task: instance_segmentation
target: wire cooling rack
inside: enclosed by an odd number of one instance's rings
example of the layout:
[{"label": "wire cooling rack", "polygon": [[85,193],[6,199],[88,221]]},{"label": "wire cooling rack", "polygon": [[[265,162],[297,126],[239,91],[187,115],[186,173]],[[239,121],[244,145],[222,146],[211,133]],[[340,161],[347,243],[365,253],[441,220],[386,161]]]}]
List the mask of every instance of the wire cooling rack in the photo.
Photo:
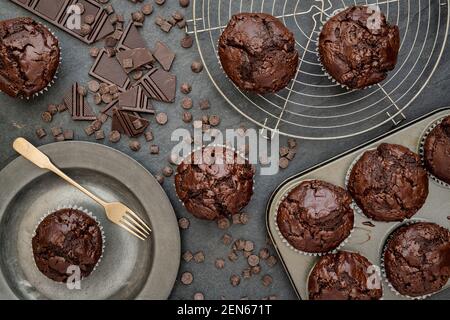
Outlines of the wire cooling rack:
[{"label": "wire cooling rack", "polygon": [[[277,131],[283,135],[299,138],[315,140],[327,140],[351,137],[367,132],[383,125],[395,126],[405,119],[404,112],[426,86],[431,77],[437,68],[445,47],[448,33],[450,12],[450,0],[388,0],[384,1],[372,0],[193,0],[193,17],[188,21],[187,32],[195,35],[200,55],[211,81],[228,103],[244,116],[264,129],[266,135]],[[378,5],[385,14],[389,22],[399,25],[401,37],[401,44],[398,62],[396,67],[383,82],[361,91],[350,91],[333,82],[325,75],[317,56],[317,41],[322,25],[338,10],[357,4],[370,5]],[[276,94],[258,95],[242,92],[227,78],[222,69],[217,54],[218,39],[232,15],[240,12],[264,12],[269,13],[280,19],[295,35],[300,61],[295,79],[284,89]]]}]

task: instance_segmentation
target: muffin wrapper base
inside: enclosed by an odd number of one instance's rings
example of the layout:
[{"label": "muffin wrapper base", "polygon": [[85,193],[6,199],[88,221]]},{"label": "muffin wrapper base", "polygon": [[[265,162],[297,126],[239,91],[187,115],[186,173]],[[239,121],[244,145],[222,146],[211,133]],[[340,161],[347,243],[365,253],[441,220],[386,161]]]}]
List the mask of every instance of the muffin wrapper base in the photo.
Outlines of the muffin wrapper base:
[{"label": "muffin wrapper base", "polygon": [[432,174],[425,166],[425,153],[424,148],[426,139],[433,129],[437,127],[447,116],[444,116],[432,122],[424,131],[419,141],[418,148],[418,153],[421,159],[421,162],[427,172],[429,177],[436,183],[441,186],[445,188],[450,189],[450,184],[447,183],[441,180]]},{"label": "muffin wrapper base", "polygon": [[[80,206],[72,205],[63,205],[51,210],[49,210],[44,216],[40,218],[34,229],[35,230],[32,235],[31,240],[36,235],[36,231],[38,227],[47,216],[53,213],[63,209],[69,209],[78,210],[88,215],[95,220],[98,226],[101,231],[102,237],[102,251],[100,256],[96,264],[91,272],[88,276],[92,275],[99,265],[103,257],[104,252],[105,248],[106,239],[103,227],[100,222],[93,213],[84,208]],[[43,274],[45,277],[54,282],[63,285],[67,284],[63,282],[54,281]],[[31,245],[31,253],[33,257],[33,262],[35,262],[33,249]],[[38,271],[40,272],[36,264],[35,264]],[[30,240],[30,245],[32,242]],[[82,280],[86,278],[82,278]]]},{"label": "muffin wrapper base", "polygon": [[306,181],[310,181],[313,179],[306,179],[301,181],[297,184],[288,189],[282,197],[281,197],[277,203],[274,216],[275,228],[279,237],[286,246],[295,252],[307,256],[312,256],[316,257],[323,256],[329,254],[335,253],[345,246],[348,242],[351,237],[355,227],[355,218],[354,221],[353,226],[348,236],[335,248],[329,251],[325,252],[316,252],[318,253],[301,251],[290,244],[288,240],[284,237],[279,228],[278,225],[277,219],[279,206],[287,197],[291,191],[301,183]]}]

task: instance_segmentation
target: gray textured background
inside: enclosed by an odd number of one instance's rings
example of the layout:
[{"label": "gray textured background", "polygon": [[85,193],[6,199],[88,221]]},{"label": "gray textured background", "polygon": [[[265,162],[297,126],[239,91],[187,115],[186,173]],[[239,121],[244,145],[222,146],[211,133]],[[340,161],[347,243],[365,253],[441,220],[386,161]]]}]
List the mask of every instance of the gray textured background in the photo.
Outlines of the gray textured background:
[{"label": "gray textured background", "polygon": [[[229,278],[233,273],[240,274],[247,264],[242,257],[235,263],[228,262],[226,256],[230,249],[221,243],[220,239],[225,232],[217,228],[215,223],[197,220],[189,216],[177,200],[172,178],[165,181],[164,187],[179,217],[188,216],[192,224],[189,229],[181,232],[182,242],[182,252],[189,249],[193,252],[203,250],[207,259],[201,264],[181,262],[180,272],[191,271],[194,275],[194,283],[185,287],[178,280],[171,295],[171,299],[192,299],[194,292],[201,292],[210,299],[250,297],[257,299],[273,294],[283,299],[292,299],[297,298],[280,263],[273,268],[269,268],[262,262],[262,273],[247,280],[242,280],[238,287],[230,287]],[[51,27],[60,39],[63,55],[63,60],[58,79],[51,89],[44,96],[28,101],[16,100],[0,94],[0,170],[17,156],[10,147],[14,137],[24,136],[37,145],[53,142],[53,138],[48,136],[42,140],[37,139],[34,132],[37,127],[46,127],[48,134],[52,126],[74,129],[77,140],[95,141],[94,137],[87,137],[82,130],[88,123],[72,121],[67,113],[58,115],[50,125],[40,122],[40,113],[46,109],[48,103],[59,103],[65,92],[73,82],[78,81],[85,84],[89,78],[88,72],[93,60],[89,55],[87,46],[55,27]],[[300,147],[296,158],[287,170],[281,171],[277,176],[257,176],[254,196],[245,211],[250,213],[250,221],[246,226],[236,225],[225,231],[235,238],[254,240],[257,250],[266,246],[265,207],[271,192],[278,184],[291,175],[310,167],[380,134],[386,130],[386,127],[352,139],[327,142],[299,141]],[[211,103],[211,109],[202,113],[196,105],[193,109],[194,119],[205,113],[221,115],[221,128],[235,128],[242,124],[249,128],[254,126],[236,113],[213,88],[206,73],[194,74],[190,71],[190,65],[193,59],[199,59],[196,47],[186,50],[179,47],[179,41],[183,35],[182,31],[174,28],[168,36],[154,26],[154,19],[158,13],[167,16],[179,7],[178,0],[168,0],[163,7],[156,6],[153,14],[145,22],[143,33],[151,49],[157,40],[164,40],[178,54],[172,70],[178,77],[178,83],[189,82],[194,86],[190,95],[196,103],[200,98],[208,98]],[[182,109],[179,105],[183,94],[177,93],[176,103],[170,104],[154,103],[156,109],[169,113],[169,123],[163,127],[156,125],[152,118],[151,125],[155,135],[155,144],[159,144],[161,149],[160,155],[150,155],[143,137],[139,138],[144,146],[140,152],[132,152],[128,147],[128,138],[123,138],[118,144],[104,143],[132,156],[147,168],[151,173],[158,174],[167,163],[167,155],[172,145],[168,138],[173,129],[180,127],[191,128],[181,120]],[[450,105],[450,96],[447,91],[450,86],[449,57],[445,53],[440,66],[425,90],[405,113],[408,122],[439,107]],[[31,14],[6,0],[0,0],[0,20]],[[138,7],[127,0],[111,0],[116,10],[124,13],[127,18]],[[215,259],[221,257],[227,261],[224,270],[217,270],[214,266]],[[269,273],[273,278],[273,284],[268,287],[262,285],[261,276]],[[191,8],[184,10],[189,17]],[[109,132],[109,125],[105,125],[106,133]]]}]

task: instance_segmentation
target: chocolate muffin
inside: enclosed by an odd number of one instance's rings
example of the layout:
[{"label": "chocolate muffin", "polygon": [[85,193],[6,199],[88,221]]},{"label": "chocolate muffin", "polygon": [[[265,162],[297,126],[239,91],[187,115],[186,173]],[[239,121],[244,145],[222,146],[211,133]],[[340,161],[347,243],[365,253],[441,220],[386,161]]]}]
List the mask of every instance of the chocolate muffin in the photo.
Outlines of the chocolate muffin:
[{"label": "chocolate muffin", "polygon": [[428,195],[428,178],[425,169],[421,166],[419,156],[411,151],[407,148],[399,145],[382,143],[374,150],[370,150],[365,152],[352,168],[349,178],[348,185],[348,189],[356,203],[366,216],[378,221],[401,221],[406,218],[411,218],[423,205]]},{"label": "chocolate muffin", "polygon": [[181,163],[177,168],[177,173],[175,177],[175,185],[177,194],[179,198],[184,204],[187,210],[196,217],[201,219],[212,220],[230,216],[236,214],[249,203],[253,192],[253,180],[255,171],[252,165],[246,160],[230,149],[221,147],[208,147],[195,151]]},{"label": "chocolate muffin", "polygon": [[384,266],[387,278],[392,285],[400,294],[412,297],[421,296],[439,291],[448,281],[450,274],[450,231],[436,224],[427,222],[421,222],[402,226],[395,230],[387,242],[384,253]]},{"label": "chocolate muffin", "polygon": [[400,44],[400,37],[398,27],[387,22],[385,16],[382,12],[375,12],[371,7],[363,6],[353,6],[337,14],[327,21],[320,34],[318,45],[318,49],[321,61],[327,72],[339,83],[353,89],[360,89],[383,81],[387,76],[387,72],[395,68]]},{"label": "chocolate muffin", "polygon": [[242,90],[263,94],[276,92],[286,87],[290,80],[295,77],[299,61],[298,53],[295,47],[295,40],[293,34],[276,18],[268,14],[260,13],[239,13],[232,17],[220,38],[218,52],[223,69],[230,79]]},{"label": "chocolate muffin", "polygon": [[59,65],[60,59],[60,51],[58,41],[46,27],[30,18],[24,17],[0,21],[0,90],[13,97],[30,97],[44,89],[53,79]]},{"label": "chocolate muffin", "polygon": [[323,253],[328,252],[338,247],[340,243],[348,237],[353,227],[354,219],[353,211],[350,206],[351,202],[351,197],[347,191],[339,187],[323,181],[316,180],[302,182],[290,192],[284,200],[279,205],[277,216],[277,224],[280,231],[284,238],[295,248],[303,252],[314,253]]},{"label": "chocolate muffin", "polygon": [[360,254],[345,251],[341,251],[335,254],[332,254],[321,257],[314,267],[309,277],[308,283],[309,299],[312,300],[379,300],[382,296],[382,291],[381,278],[377,272],[377,270],[369,260]]},{"label": "chocolate muffin", "polygon": [[450,184],[450,116],[448,116],[427,135],[424,146],[424,160],[425,166],[430,173],[445,183]]},{"label": "chocolate muffin", "polygon": [[102,255],[102,250],[103,242],[101,229],[98,224],[93,218],[81,211],[73,209],[61,209],[45,217],[38,227],[32,240],[32,244],[34,259],[39,270],[50,279],[59,282],[66,282],[68,277],[67,271],[70,266],[79,266],[82,278],[87,277],[93,270]]}]

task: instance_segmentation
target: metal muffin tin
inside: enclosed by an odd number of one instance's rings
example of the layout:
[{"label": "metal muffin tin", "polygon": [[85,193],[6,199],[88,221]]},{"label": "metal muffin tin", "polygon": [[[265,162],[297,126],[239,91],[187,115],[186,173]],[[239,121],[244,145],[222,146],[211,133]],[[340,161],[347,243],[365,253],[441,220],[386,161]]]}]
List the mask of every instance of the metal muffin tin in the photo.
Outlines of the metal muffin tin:
[{"label": "metal muffin tin", "polygon": [[[299,298],[308,299],[307,281],[310,272],[319,257],[306,256],[293,251],[283,242],[276,229],[275,219],[277,203],[286,192],[292,187],[307,179],[320,179],[345,188],[345,176],[353,160],[368,149],[373,148],[383,142],[403,145],[417,153],[420,139],[426,129],[433,121],[446,115],[450,115],[450,106],[435,111],[389,133],[307,170],[291,177],[285,181],[273,192],[266,209],[266,223],[268,231],[282,263]],[[389,235],[401,222],[377,222],[355,212],[355,228],[351,238],[341,249],[360,253],[369,259],[373,264],[380,266],[382,250],[386,239]],[[424,205],[413,218],[434,222],[449,229],[450,222],[446,216],[450,216],[450,191],[429,178],[429,195]],[[390,290],[383,278],[383,299],[409,299],[402,296],[398,296]],[[450,298],[450,280],[437,295],[442,298]],[[374,227],[363,225],[368,221],[372,222]]]}]

